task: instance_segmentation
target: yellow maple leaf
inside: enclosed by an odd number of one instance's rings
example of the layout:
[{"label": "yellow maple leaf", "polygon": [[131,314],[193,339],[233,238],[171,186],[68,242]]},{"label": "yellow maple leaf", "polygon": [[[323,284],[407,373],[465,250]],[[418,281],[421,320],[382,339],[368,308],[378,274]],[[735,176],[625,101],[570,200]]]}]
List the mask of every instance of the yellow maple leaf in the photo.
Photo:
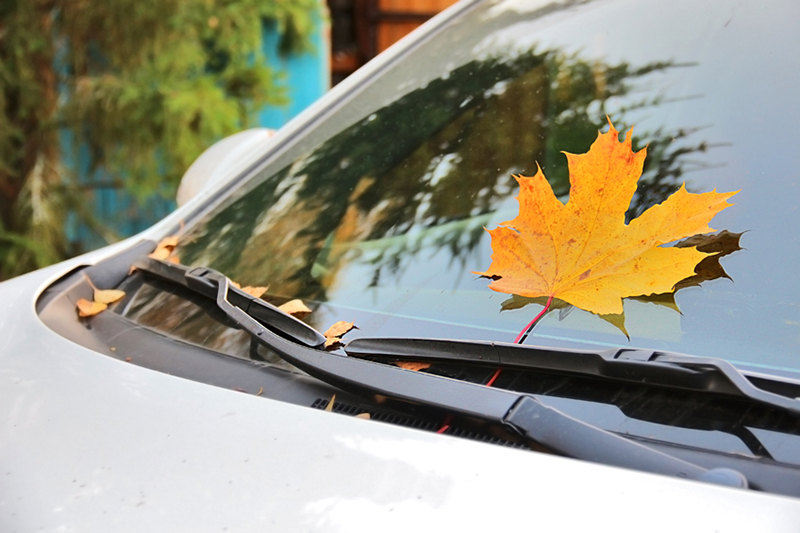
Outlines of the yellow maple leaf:
[{"label": "yellow maple leaf", "polygon": [[520,186],[518,216],[489,231],[492,241],[492,263],[487,271],[475,273],[494,279],[489,286],[492,290],[532,298],[540,297],[557,298],[590,312],[602,315],[623,313],[622,298],[670,292],[677,282],[693,275],[695,266],[708,255],[692,247],[664,247],[660,246],[691,235],[713,232],[708,224],[715,215],[731,205],[726,200],[738,192],[693,194],[686,191],[685,184],[661,204],[653,206],[627,225],[624,217],[642,172],[646,149],[633,153],[630,130],[623,142],[619,142],[619,133],[610,122],[609,133],[600,133],[587,154],[567,154],[571,185],[569,201],[563,205],[556,197],[540,168],[534,177],[515,176]]}]

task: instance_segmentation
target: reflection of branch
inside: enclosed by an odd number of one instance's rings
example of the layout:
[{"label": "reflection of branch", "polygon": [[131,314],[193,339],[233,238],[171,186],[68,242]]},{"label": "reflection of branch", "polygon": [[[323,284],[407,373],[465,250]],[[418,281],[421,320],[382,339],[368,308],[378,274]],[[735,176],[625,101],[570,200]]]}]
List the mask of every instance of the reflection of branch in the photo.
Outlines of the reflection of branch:
[{"label": "reflection of branch", "polygon": [[[570,189],[566,160],[561,151],[580,153],[594,140],[605,123],[604,105],[612,98],[630,97],[648,74],[691,65],[656,62],[635,68],[628,64],[607,65],[555,50],[538,52],[530,51],[511,59],[500,57],[471,61],[450,72],[449,78],[436,79],[335,135],[305,157],[268,178],[213,217],[181,252],[188,262],[197,260],[238,277],[244,273],[279,284],[295,296],[322,300],[346,264],[357,261],[372,268],[371,288],[386,284],[386,278],[403,274],[422,252],[449,252],[449,266],[466,265],[484,238],[483,226],[493,219],[517,189],[510,173],[534,174],[538,163],[545,168],[555,196],[565,197]],[[663,201],[676,187],[677,178],[688,170],[686,156],[710,148],[706,143],[676,149],[672,141],[689,135],[697,130],[657,131],[651,136],[651,153],[634,209]],[[668,100],[659,96],[634,103],[641,108],[657,107]]]}]

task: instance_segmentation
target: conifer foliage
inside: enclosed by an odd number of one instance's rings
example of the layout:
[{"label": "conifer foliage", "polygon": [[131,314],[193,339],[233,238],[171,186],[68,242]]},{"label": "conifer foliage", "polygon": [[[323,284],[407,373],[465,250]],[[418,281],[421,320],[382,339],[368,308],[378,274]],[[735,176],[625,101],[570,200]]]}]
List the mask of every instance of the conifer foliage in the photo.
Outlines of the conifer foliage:
[{"label": "conifer foliage", "polygon": [[[93,216],[76,181],[74,160],[91,160],[91,171],[99,170],[141,198],[155,192],[171,195],[183,171],[212,142],[247,126],[254,111],[266,104],[281,104],[287,100],[276,68],[267,64],[262,51],[263,24],[275,24],[282,37],[281,51],[298,51],[307,46],[317,0],[11,0],[0,3],[0,280],[55,262],[70,254],[64,233],[66,213],[74,212],[91,225]],[[74,154],[61,148],[72,145]]]}]

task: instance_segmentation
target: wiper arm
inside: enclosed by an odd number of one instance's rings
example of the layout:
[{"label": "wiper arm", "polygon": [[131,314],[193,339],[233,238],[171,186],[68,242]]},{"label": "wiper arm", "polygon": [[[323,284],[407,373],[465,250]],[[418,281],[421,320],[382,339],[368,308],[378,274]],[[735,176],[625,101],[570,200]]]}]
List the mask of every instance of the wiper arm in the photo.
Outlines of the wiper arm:
[{"label": "wiper arm", "polygon": [[[226,290],[225,296],[234,308],[257,320],[269,325],[276,332],[305,346],[316,347],[323,345],[326,338],[317,331],[298,319],[259,298],[255,298],[232,285],[229,280],[214,270],[201,267],[193,268],[145,257],[135,260],[133,267],[150,275],[181,285],[213,300],[218,297],[219,289],[218,276],[224,278]],[[236,322],[238,317],[232,317]]]},{"label": "wiper arm", "polygon": [[[263,315],[256,317],[232,302],[241,301],[250,310],[259,308],[259,304],[233,288],[228,278],[212,269],[202,268],[193,269],[144,257],[133,264],[138,270],[178,284],[214,299],[220,310],[257,340],[288,362],[326,383],[356,393],[434,409],[441,412],[481,420],[504,427],[520,435],[530,443],[539,445],[562,455],[611,465],[741,488],[748,488],[747,479],[739,472],[726,468],[706,469],[578,420],[542,403],[537,397],[423,373],[414,372],[361,359],[333,354],[310,344],[298,344],[287,332],[281,331]],[[274,313],[269,318],[286,318]]]},{"label": "wiper arm", "polygon": [[425,339],[385,338],[361,338],[349,342],[344,349],[349,356],[373,360],[394,360],[467,363],[505,368],[545,371],[674,388],[738,397],[786,411],[800,416],[800,401],[758,388],[731,364],[721,359],[706,357],[699,357],[660,351],[622,348],[598,351],[566,349],[504,343]]}]

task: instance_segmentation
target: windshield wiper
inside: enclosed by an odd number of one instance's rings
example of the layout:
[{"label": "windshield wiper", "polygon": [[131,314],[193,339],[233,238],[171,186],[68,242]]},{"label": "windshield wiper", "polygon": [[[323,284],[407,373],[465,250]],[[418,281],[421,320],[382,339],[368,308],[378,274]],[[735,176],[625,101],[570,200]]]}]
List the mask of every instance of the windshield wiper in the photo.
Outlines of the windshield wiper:
[{"label": "windshield wiper", "polygon": [[[541,446],[561,455],[610,465],[748,489],[748,481],[740,472],[726,468],[706,469],[571,417],[541,402],[536,395],[522,394],[425,373],[420,373],[361,359],[328,353],[317,344],[296,342],[295,335],[281,329],[288,315],[279,310],[264,312],[260,303],[232,287],[230,279],[209,268],[192,268],[143,257],[132,265],[140,271],[167,280],[214,299],[219,309],[260,343],[272,350],[285,360],[322,381],[345,390],[384,401],[388,398],[396,404],[418,406],[469,419],[476,419],[502,426],[521,436],[532,446]],[[236,300],[245,306],[235,305]]]},{"label": "windshield wiper", "polygon": [[[325,338],[322,334],[298,319],[259,298],[254,297],[237,288],[228,282],[227,300],[236,308],[249,316],[266,324],[275,332],[299,343],[306,346],[317,347],[324,344]],[[215,272],[210,269],[202,268],[196,268],[188,269],[184,266],[145,257],[136,260],[133,264],[134,268],[164,280],[179,284],[199,294],[216,300],[218,292],[218,283],[206,274]]]},{"label": "windshield wiper", "polygon": [[454,362],[526,370],[546,371],[641,384],[645,384],[741,398],[785,411],[800,416],[800,401],[758,388],[730,363],[718,358],[692,356],[662,351],[622,348],[603,350],[575,350],[504,343],[449,340],[393,338],[359,338],[348,343],[344,349],[349,356],[373,360],[393,360],[439,362]]}]

